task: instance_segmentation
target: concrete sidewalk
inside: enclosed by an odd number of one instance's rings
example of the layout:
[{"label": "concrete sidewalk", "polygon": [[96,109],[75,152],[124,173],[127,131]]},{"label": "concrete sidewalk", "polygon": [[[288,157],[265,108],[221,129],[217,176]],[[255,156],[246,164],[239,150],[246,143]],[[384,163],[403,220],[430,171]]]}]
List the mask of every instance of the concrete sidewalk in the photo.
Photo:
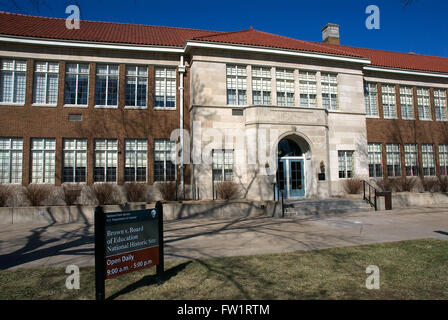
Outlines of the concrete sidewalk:
[{"label": "concrete sidewalk", "polygon": [[[364,212],[345,214],[331,214],[319,216],[314,215],[285,219],[262,217],[238,219],[190,219],[169,221],[165,222],[165,249],[166,259],[184,258],[188,259],[284,252],[346,246],[351,246],[383,242],[398,241],[425,238],[435,238],[448,240],[448,210],[445,206],[420,208],[410,208],[379,212]],[[0,226],[0,269],[43,266],[66,266],[70,264],[81,266],[93,265],[94,260],[93,241],[93,224],[76,224],[28,225],[22,224]]]}]

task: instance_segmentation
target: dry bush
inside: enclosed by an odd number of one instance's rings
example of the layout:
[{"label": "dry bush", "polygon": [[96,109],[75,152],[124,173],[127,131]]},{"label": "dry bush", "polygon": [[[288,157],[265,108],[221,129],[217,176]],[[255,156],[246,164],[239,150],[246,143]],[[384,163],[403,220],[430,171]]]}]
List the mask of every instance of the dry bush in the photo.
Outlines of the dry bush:
[{"label": "dry bush", "polygon": [[13,191],[10,185],[0,185],[0,207],[5,207],[8,200],[13,194]]},{"label": "dry bush", "polygon": [[120,200],[119,193],[117,185],[109,183],[101,183],[97,184],[94,184],[91,188],[93,194],[96,198],[98,205],[108,205],[119,204]]},{"label": "dry bush", "polygon": [[74,204],[79,197],[81,193],[82,187],[77,185],[64,185],[63,188],[63,194],[66,205],[70,206]]},{"label": "dry bush", "polygon": [[438,188],[440,192],[444,192],[444,193],[448,192],[448,176],[438,176]]},{"label": "dry bush", "polygon": [[217,192],[217,197],[220,199],[228,200],[233,198],[236,197],[239,191],[238,185],[235,182],[231,181],[224,181],[220,182],[217,182],[215,186],[216,194]]},{"label": "dry bush", "polygon": [[425,192],[437,192],[438,190],[438,179],[436,178],[428,177],[425,177],[421,178],[421,183],[423,188]]},{"label": "dry bush", "polygon": [[175,181],[167,181],[163,182],[157,183],[157,187],[161,194],[163,199],[168,201],[172,201],[177,199],[176,198],[177,185]]},{"label": "dry bush", "polygon": [[126,183],[125,185],[126,195],[129,202],[142,202],[146,201],[147,184],[143,183],[132,182],[130,183]]},{"label": "dry bush", "polygon": [[396,179],[383,178],[375,181],[377,186],[382,190],[380,191],[394,191],[397,183],[396,180]]},{"label": "dry bush", "polygon": [[38,206],[43,205],[45,201],[49,199],[49,198],[52,193],[53,186],[47,185],[34,184],[30,184],[24,188],[24,193],[27,199],[28,199],[32,206]]},{"label": "dry bush", "polygon": [[402,178],[396,179],[395,184],[396,191],[405,192],[409,192],[413,191],[417,184],[417,179],[415,178],[411,178],[405,177],[407,178]]},{"label": "dry bush", "polygon": [[345,180],[343,185],[345,190],[348,194],[359,194],[361,191],[363,187],[363,180],[358,178],[351,178]]}]

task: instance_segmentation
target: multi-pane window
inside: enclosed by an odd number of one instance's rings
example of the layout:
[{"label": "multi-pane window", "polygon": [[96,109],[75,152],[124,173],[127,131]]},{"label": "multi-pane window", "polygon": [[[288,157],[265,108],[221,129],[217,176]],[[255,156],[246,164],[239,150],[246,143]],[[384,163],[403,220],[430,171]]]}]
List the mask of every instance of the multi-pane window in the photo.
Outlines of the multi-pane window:
[{"label": "multi-pane window", "polygon": [[300,102],[300,107],[316,107],[316,94],[317,90],[316,79],[316,72],[304,71],[299,71],[299,80]]},{"label": "multi-pane window", "polygon": [[118,89],[119,69],[118,65],[104,65],[98,64],[97,67],[96,79],[95,98],[95,105],[100,106],[109,106],[116,107],[118,104]]},{"label": "multi-pane window", "polygon": [[422,160],[423,172],[424,176],[434,176],[436,172],[435,169],[435,162],[434,145],[432,144],[422,144]]},{"label": "multi-pane window", "polygon": [[366,109],[366,115],[369,116],[378,116],[378,106],[377,89],[377,85],[374,83],[368,83],[367,81],[364,85],[364,93]]},{"label": "multi-pane window", "polygon": [[294,106],[295,102],[294,95],[295,91],[294,78],[294,71],[289,69],[280,69],[276,68],[276,76],[277,98],[277,106]]},{"label": "multi-pane window", "polygon": [[55,164],[56,144],[56,140],[53,138],[32,138],[31,141],[31,165],[32,163],[31,182],[34,183],[55,183]]},{"label": "multi-pane window", "polygon": [[431,118],[430,105],[430,100],[429,89],[423,88],[418,88],[417,91],[418,114],[420,120],[430,120]]},{"label": "multi-pane window", "polygon": [[147,139],[125,139],[125,166],[124,177],[126,182],[145,182],[147,174]]},{"label": "multi-pane window", "polygon": [[401,176],[401,160],[400,145],[398,144],[386,144],[386,148],[387,168],[387,172],[389,177],[394,177]]},{"label": "multi-pane window", "polygon": [[395,86],[393,85],[382,85],[382,96],[383,114],[384,118],[396,118],[397,114],[396,113],[396,105],[395,90]]},{"label": "multi-pane window", "polygon": [[5,59],[1,61],[0,80],[0,103],[18,103],[22,104],[25,103],[26,79],[26,61],[18,60],[9,60]]},{"label": "multi-pane window", "polygon": [[0,183],[6,183],[21,184],[22,182],[23,141],[22,139],[14,138],[0,138]]},{"label": "multi-pane window", "polygon": [[175,180],[176,176],[176,171],[174,162],[175,158],[175,154],[176,146],[175,142],[167,139],[158,139],[154,141],[154,181],[171,181]]},{"label": "multi-pane window", "polygon": [[95,155],[94,178],[94,182],[116,182],[117,178],[117,167],[118,145],[118,141],[115,139],[96,139],[94,149]]},{"label": "multi-pane window", "polygon": [[321,75],[321,79],[322,99],[323,107],[327,110],[338,110],[338,91],[337,74],[323,73]]},{"label": "multi-pane window", "polygon": [[368,153],[369,173],[369,177],[377,178],[383,176],[382,167],[382,148],[380,143],[369,143],[368,146]]},{"label": "multi-pane window", "polygon": [[271,105],[271,72],[270,68],[252,67],[252,89],[253,105]]},{"label": "multi-pane window", "polygon": [[56,105],[58,96],[58,82],[59,64],[56,62],[36,62],[35,65],[34,80],[33,103],[38,104],[43,104]]},{"label": "multi-pane window", "polygon": [[88,103],[89,74],[89,64],[67,64],[66,67],[65,86],[64,103],[68,105],[87,105]]},{"label": "multi-pane window", "polygon": [[353,176],[354,164],[353,157],[354,151],[338,151],[338,160],[339,174],[339,178],[352,178]]},{"label": "multi-pane window", "polygon": [[440,174],[443,175],[448,175],[448,144],[442,144],[438,146],[439,156]]},{"label": "multi-pane window", "polygon": [[228,149],[224,150],[220,149],[218,150],[213,150],[212,155],[213,179],[213,181],[230,181],[233,179],[234,161],[234,150]]},{"label": "multi-pane window", "polygon": [[413,89],[410,87],[401,86],[400,89],[400,97],[401,113],[402,119],[414,119],[414,106]]},{"label": "multi-pane window", "polygon": [[125,96],[125,106],[141,107],[145,107],[146,105],[147,90],[148,74],[147,67],[143,66],[126,66]]},{"label": "multi-pane window", "polygon": [[155,107],[164,108],[175,108],[176,88],[176,68],[155,68]]},{"label": "multi-pane window", "polygon": [[226,69],[227,99],[227,105],[247,105],[247,98],[246,94],[247,86],[247,78],[246,80],[247,75],[246,66],[232,65],[227,65]]},{"label": "multi-pane window", "polygon": [[435,114],[436,120],[447,120],[447,108],[446,91],[444,90],[434,90],[434,94]]},{"label": "multi-pane window", "polygon": [[73,183],[77,183],[86,182],[87,160],[87,139],[64,139],[63,144],[63,161],[62,182]]},{"label": "multi-pane window", "polygon": [[415,144],[405,144],[404,147],[404,154],[405,162],[406,176],[417,176],[419,175],[418,162],[418,152],[417,145]]}]

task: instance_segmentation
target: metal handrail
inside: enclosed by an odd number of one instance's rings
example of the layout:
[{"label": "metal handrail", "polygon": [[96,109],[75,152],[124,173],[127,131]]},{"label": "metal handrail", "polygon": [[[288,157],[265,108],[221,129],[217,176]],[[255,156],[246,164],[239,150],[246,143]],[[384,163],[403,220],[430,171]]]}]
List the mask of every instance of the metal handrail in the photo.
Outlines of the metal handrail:
[{"label": "metal handrail", "polygon": [[[375,208],[375,211],[377,211],[377,189],[370,184],[370,183],[364,180],[363,181],[363,200],[367,201],[369,204]],[[366,196],[366,183],[368,186],[368,199]],[[371,189],[375,190],[374,191],[373,203],[372,200],[372,194]]]}]

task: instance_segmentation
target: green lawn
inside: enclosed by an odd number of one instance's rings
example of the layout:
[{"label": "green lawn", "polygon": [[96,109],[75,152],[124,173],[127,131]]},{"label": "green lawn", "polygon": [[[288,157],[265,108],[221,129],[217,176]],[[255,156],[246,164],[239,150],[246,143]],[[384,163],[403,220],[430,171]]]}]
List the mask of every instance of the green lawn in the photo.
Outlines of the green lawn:
[{"label": "green lawn", "polygon": [[[106,281],[106,297],[117,299],[448,299],[448,242],[434,239],[419,240],[311,251],[302,251],[290,253],[248,256],[188,261],[182,260],[166,262],[167,278],[161,285],[156,284],[154,277],[155,268],[148,269],[121,276]],[[94,299],[94,273],[92,267],[81,268],[81,290],[69,290],[65,288],[65,268],[37,268],[0,271],[0,300],[9,299]],[[368,275],[365,271],[368,265],[377,265],[380,270],[380,290],[369,290],[364,286]]]}]

